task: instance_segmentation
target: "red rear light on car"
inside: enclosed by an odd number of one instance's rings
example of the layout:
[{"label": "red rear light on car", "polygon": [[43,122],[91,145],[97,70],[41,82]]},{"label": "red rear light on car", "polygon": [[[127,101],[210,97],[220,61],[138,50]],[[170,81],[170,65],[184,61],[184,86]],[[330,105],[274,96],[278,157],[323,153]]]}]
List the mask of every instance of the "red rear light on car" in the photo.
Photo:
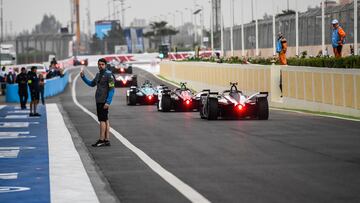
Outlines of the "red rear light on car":
[{"label": "red rear light on car", "polygon": [[124,68],[120,68],[120,72],[125,72],[125,69]]},{"label": "red rear light on car", "polygon": [[80,65],[84,65],[85,63],[85,61],[83,59],[80,63],[82,64]]},{"label": "red rear light on car", "polygon": [[186,105],[190,105],[191,101],[190,100],[186,100],[185,103]]},{"label": "red rear light on car", "polygon": [[152,96],[150,94],[148,97],[148,100],[152,100]]},{"label": "red rear light on car", "polygon": [[127,82],[126,80],[125,80],[122,81],[125,86]]},{"label": "red rear light on car", "polygon": [[239,104],[236,106],[236,110],[239,111],[243,111],[245,108],[243,105]]}]

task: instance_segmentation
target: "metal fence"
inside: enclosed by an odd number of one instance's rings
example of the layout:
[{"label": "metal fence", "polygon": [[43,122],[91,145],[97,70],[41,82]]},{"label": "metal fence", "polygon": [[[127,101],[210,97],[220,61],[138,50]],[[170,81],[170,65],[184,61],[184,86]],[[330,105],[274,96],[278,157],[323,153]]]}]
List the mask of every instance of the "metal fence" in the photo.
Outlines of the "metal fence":
[{"label": "metal fence", "polygon": [[[332,30],[331,23],[332,19],[338,19],[345,32],[347,33],[346,40],[346,44],[353,43],[354,39],[354,3],[344,5],[329,7],[325,8],[325,44],[331,44],[331,34]],[[321,45],[321,8],[313,8],[303,13],[299,13],[299,46],[304,46]],[[295,46],[296,41],[295,36],[295,14],[289,14],[276,17],[276,33],[281,32],[285,35],[289,46]],[[263,19],[258,20],[259,48],[273,48],[273,36],[272,19]],[[255,22],[244,24],[244,35],[245,49],[255,49]],[[236,25],[234,28],[234,50],[241,50],[241,25]],[[224,47],[225,51],[230,50],[230,28],[226,28],[224,32]],[[360,39],[360,26],[358,26],[358,39]],[[358,16],[358,22],[360,22],[360,16]]]}]

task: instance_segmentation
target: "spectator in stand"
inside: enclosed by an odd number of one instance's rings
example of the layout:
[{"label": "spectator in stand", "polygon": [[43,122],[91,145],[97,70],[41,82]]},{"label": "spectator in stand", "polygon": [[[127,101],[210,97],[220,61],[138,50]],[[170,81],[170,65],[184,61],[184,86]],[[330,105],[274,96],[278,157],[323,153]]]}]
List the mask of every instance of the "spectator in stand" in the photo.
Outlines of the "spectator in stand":
[{"label": "spectator in stand", "polygon": [[6,77],[6,83],[9,84],[14,84],[16,80],[16,74],[15,74],[13,69],[11,68],[9,68],[9,71]]},{"label": "spectator in stand", "polygon": [[43,105],[45,105],[44,90],[45,85],[45,81],[44,77],[40,72],[39,77],[39,88],[40,96],[42,104]]},{"label": "spectator in stand", "polygon": [[37,107],[39,100],[39,79],[36,72],[38,67],[34,66],[32,68],[31,66],[31,71],[29,71],[28,76],[28,84],[30,91],[31,97],[30,108],[30,112],[29,116],[31,117],[38,116],[42,116],[38,113],[37,112]]},{"label": "spectator in stand", "polygon": [[18,84],[18,92],[20,99],[21,110],[22,109],[26,109],[26,105],[28,97],[28,84],[27,86],[28,81],[28,77],[26,72],[26,68],[24,67],[21,68],[21,73],[17,75],[16,80],[16,81]]},{"label": "spectator in stand", "polygon": [[332,34],[332,41],[333,51],[336,58],[341,58],[342,56],[342,51],[343,45],[345,42],[346,33],[344,31],[339,25],[339,23],[337,19],[334,19],[332,22],[333,29]]},{"label": "spectator in stand", "polygon": [[279,55],[279,59],[280,65],[287,65],[286,53],[287,51],[287,41],[283,34],[284,33],[279,32],[276,46],[276,51]]}]

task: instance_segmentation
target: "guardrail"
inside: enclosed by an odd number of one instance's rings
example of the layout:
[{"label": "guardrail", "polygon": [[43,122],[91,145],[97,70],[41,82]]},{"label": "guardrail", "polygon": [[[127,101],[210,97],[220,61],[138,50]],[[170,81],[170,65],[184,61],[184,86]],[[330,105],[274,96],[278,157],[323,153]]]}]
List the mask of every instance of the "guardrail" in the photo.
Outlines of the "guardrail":
[{"label": "guardrail", "polygon": [[[160,62],[160,75],[170,80],[177,82],[186,81],[190,87],[198,91],[209,88],[215,91],[222,91],[229,88],[229,82],[238,82],[238,87],[248,95],[255,92],[262,91],[266,91],[270,94],[269,99],[271,106],[285,108],[299,109],[322,112],[337,113],[351,116],[360,117],[360,70],[356,69],[344,69],[304,67],[279,66],[273,65],[268,66],[249,64],[226,64],[199,62]],[[280,74],[282,77],[282,92],[280,89]]]},{"label": "guardrail", "polygon": [[[54,96],[58,94],[63,92],[67,85],[69,80],[69,74],[66,70],[63,77],[57,77],[50,79],[46,80],[44,92],[44,97],[46,98],[47,97]],[[6,102],[19,102],[18,88],[18,84],[7,84],[6,89]],[[28,92],[29,98],[28,96],[28,101],[30,101],[30,93],[28,88]]]}]

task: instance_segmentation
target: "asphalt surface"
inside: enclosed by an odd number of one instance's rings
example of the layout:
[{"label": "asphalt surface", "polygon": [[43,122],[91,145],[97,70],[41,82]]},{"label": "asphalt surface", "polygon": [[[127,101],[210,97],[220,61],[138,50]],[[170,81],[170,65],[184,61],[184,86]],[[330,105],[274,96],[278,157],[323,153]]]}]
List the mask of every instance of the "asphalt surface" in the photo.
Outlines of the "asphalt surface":
[{"label": "asphalt surface", "polygon": [[[125,94],[126,88],[117,88],[110,111],[110,120],[111,126],[162,166],[212,202],[360,202],[360,122],[350,121],[275,110],[270,110],[270,117],[268,121],[248,120],[239,120],[211,121],[201,120],[198,113],[186,112],[173,112],[167,113],[157,112],[156,106],[126,106]],[[70,85],[64,93],[53,100],[62,104],[64,110],[99,168],[117,197],[122,202],[189,202],[186,198],[156,174],[135,155],[114,137],[111,138],[112,147],[94,148],[90,147],[98,138],[99,131],[98,124],[73,103]],[[95,114],[94,88],[88,87],[79,79],[76,84],[77,98],[81,104]],[[135,68],[139,84],[146,79],[152,81],[154,85],[163,83],[149,73]],[[95,73],[97,68],[87,68]],[[79,70],[73,70],[73,77]]]}]

